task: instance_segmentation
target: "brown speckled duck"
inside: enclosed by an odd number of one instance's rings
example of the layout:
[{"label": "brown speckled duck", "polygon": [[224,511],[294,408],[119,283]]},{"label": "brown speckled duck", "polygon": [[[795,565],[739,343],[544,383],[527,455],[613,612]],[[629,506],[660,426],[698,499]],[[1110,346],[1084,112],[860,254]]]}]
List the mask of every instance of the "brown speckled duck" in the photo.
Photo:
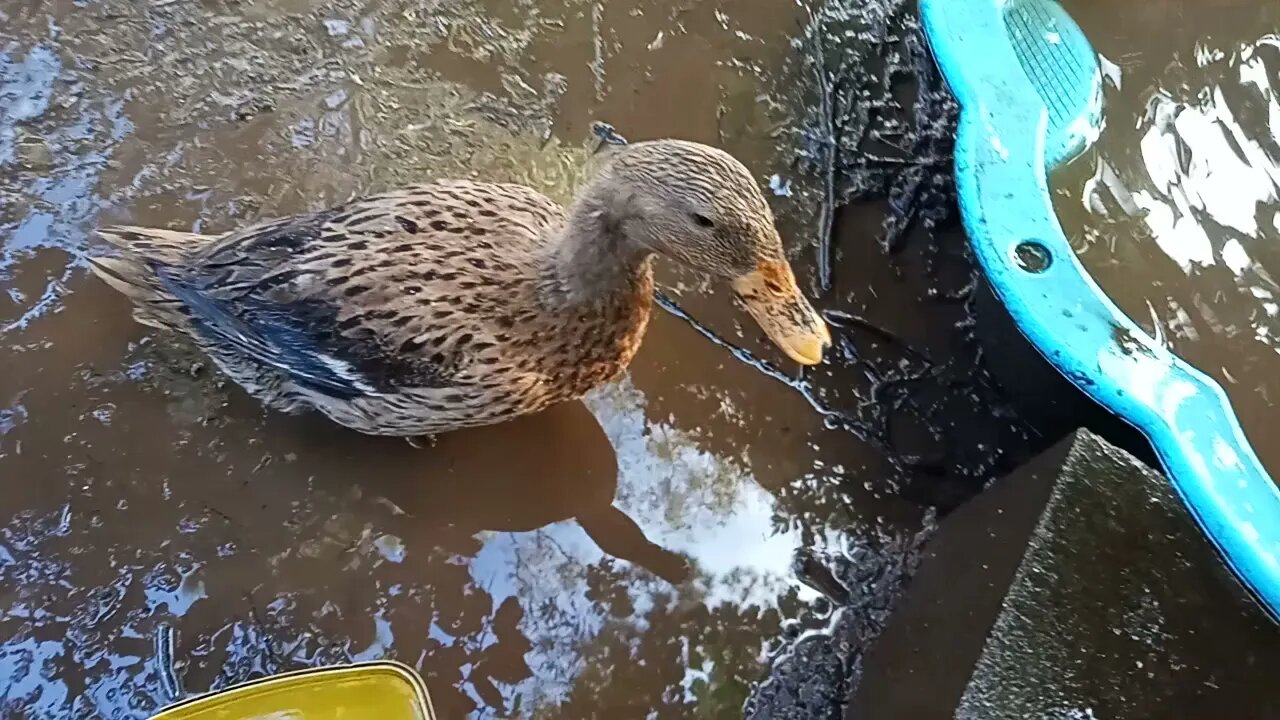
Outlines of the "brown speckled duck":
[{"label": "brown speckled duck", "polygon": [[616,149],[567,211],[529,187],[449,180],[358,199],[333,209],[266,222],[216,237],[155,229],[112,227],[101,232],[120,254],[92,259],[94,273],[133,301],[137,321],[187,334],[234,380],[271,407],[290,412],[315,409],[342,425],[368,434],[414,437],[501,421],[575,398],[623,373],[637,350],[651,313],[652,257],[661,255],[729,281],[768,337],[799,364],[818,364],[830,340],[828,329],[798,289],[767,204],[747,168],[723,151],[689,141],[659,140]]}]

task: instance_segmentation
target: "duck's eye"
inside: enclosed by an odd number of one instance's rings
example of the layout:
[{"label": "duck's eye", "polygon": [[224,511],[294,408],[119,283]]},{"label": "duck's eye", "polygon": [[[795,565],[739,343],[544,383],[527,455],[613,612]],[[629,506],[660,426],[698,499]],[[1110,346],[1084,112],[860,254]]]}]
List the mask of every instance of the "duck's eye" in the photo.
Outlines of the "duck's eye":
[{"label": "duck's eye", "polygon": [[706,228],[712,228],[715,224],[709,217],[695,212],[692,216],[694,223],[699,226]]}]

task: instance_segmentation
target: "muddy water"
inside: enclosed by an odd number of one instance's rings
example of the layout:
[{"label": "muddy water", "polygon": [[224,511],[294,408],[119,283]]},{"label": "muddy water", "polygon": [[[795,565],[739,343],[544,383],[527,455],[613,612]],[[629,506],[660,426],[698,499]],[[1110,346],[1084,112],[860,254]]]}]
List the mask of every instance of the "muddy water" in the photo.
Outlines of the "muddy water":
[{"label": "muddy water", "polygon": [[1258,454],[1274,477],[1280,477],[1280,446],[1270,440],[1280,401],[1280,230],[1280,11],[1275,4],[1245,0],[1179,1],[1119,5],[1080,0],[1066,4],[1111,66],[1109,75],[1120,84],[1108,90],[1107,126],[1095,151],[1059,172],[1054,179],[1060,216],[1083,261],[1103,287],[1135,320],[1224,385]]},{"label": "muddy water", "polygon": [[[982,481],[1009,429],[952,375],[973,376],[963,363],[938,374],[959,310],[940,316],[901,279],[928,260],[907,253],[888,266],[876,237],[884,207],[874,203],[842,219],[835,289],[819,302],[892,329],[841,341],[848,368],[822,369],[807,394],[736,359],[674,315],[659,314],[627,380],[542,417],[445,437],[430,450],[349,434],[314,419],[267,414],[183,344],[132,324],[124,301],[84,273],[93,227],[110,220],[219,233],[245,221],[321,207],[396,184],[444,176],[516,180],[566,199],[583,176],[590,122],[608,119],[631,139],[671,135],[723,145],[771,184],[799,271],[809,279],[820,190],[791,164],[801,140],[783,130],[803,115],[805,66],[794,57],[804,9],[780,3],[658,1],[624,5],[503,0],[472,1],[0,0],[0,620],[0,707],[6,717],[140,717],[177,697],[296,667],[393,656],[423,671],[442,717],[734,717],[781,639],[827,623],[832,604],[850,599],[823,565],[856,565],[877,548],[901,546],[921,530],[925,512],[893,493],[920,475],[944,490],[923,503],[951,503]],[[722,290],[664,266],[662,284],[688,312],[720,336],[784,367]],[[819,407],[915,406],[883,381],[901,375],[934,382],[935,395],[951,393],[974,417],[865,426],[822,417]]]}]

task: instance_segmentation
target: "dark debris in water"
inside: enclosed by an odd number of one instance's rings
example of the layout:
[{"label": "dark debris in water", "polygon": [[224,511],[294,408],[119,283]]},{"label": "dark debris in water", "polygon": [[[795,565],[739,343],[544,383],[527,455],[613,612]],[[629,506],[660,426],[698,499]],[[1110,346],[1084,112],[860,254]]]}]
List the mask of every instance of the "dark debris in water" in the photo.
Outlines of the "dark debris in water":
[{"label": "dark debris in water", "polygon": [[601,121],[592,122],[591,128],[591,132],[599,141],[599,147],[606,145],[625,145],[628,141],[611,125]]},{"label": "dark debris in water", "polygon": [[[825,313],[836,343],[829,361],[858,369],[866,381],[855,390],[853,404],[838,408],[832,393],[817,389],[811,379],[790,377],[755,358],[737,356],[802,393],[833,429],[844,429],[885,453],[901,477],[889,485],[910,497],[909,486],[928,488],[918,500],[945,513],[1026,455],[1038,433],[1015,414],[989,373],[975,329],[980,275],[961,230],[951,167],[958,108],[932,60],[912,1],[898,0],[864,3],[853,0],[830,0],[812,11],[798,44],[813,99],[799,127],[797,170],[820,183],[816,246],[819,290],[826,295],[839,286],[841,248],[835,246],[841,208],[876,202],[885,209],[877,242],[891,272],[924,287],[925,298],[940,313],[956,317],[947,353],[927,351],[858,313],[834,308]],[[880,548],[864,548],[847,558],[799,558],[796,571],[839,606],[827,631],[793,639],[776,660],[769,680],[756,688],[746,706],[747,718],[841,718],[849,695],[861,676],[862,656],[881,631],[931,532],[927,527],[915,536],[886,539]],[[969,423],[992,428],[995,441],[974,440]],[[926,454],[905,447],[900,439],[911,436],[910,448],[927,448]]]},{"label": "dark debris in water", "polygon": [[[797,166],[827,182],[819,227],[819,283],[824,291],[833,286],[839,248],[834,247],[836,208],[879,200],[885,209],[878,243],[891,266],[901,267],[913,253],[919,258],[928,300],[958,308],[953,351],[945,359],[928,357],[888,331],[848,312],[830,311],[826,315],[837,336],[837,351],[844,361],[864,368],[870,388],[852,414],[842,412],[839,425],[885,448],[905,472],[938,476],[950,473],[969,479],[970,491],[976,491],[1004,461],[1000,443],[962,457],[954,436],[957,407],[986,408],[1007,422],[1011,438],[1024,440],[1034,432],[1005,410],[1007,404],[983,369],[982,351],[974,332],[979,273],[961,232],[951,167],[958,108],[930,56],[913,3],[902,0],[862,3],[834,0],[813,11],[800,43],[818,101],[800,126],[801,150]],[[939,451],[930,457],[919,457],[896,446],[894,424],[916,421]],[[870,341],[894,347],[893,363],[876,365],[858,349]]]},{"label": "dark debris in water", "polygon": [[752,720],[841,720],[847,698],[862,675],[862,657],[888,621],[900,593],[917,568],[921,550],[934,529],[931,515],[920,532],[906,535],[883,535],[853,549],[819,558],[811,553],[796,558],[795,569],[800,580],[816,588],[838,603],[825,629],[798,635],[772,659],[771,678],[758,686],[745,705],[744,716]]},{"label": "dark debris in water", "polygon": [[[924,277],[915,278],[933,303],[954,308],[952,353],[935,358],[892,331],[849,310],[833,309],[824,312],[835,339],[829,362],[857,368],[864,381],[855,391],[852,404],[836,402],[813,377],[792,375],[723,338],[684,311],[672,298],[658,292],[656,302],[738,359],[800,393],[831,429],[849,432],[885,456],[899,477],[889,480],[890,489],[900,490],[914,478],[957,487],[926,493],[921,502],[949,510],[1009,464],[1010,446],[1023,446],[1037,433],[1007,409],[1008,403],[987,373],[974,327],[980,275],[960,229],[951,160],[959,109],[930,56],[913,3],[905,0],[865,3],[833,0],[812,11],[797,44],[813,99],[809,113],[793,131],[798,136],[796,169],[819,182],[817,282],[823,292],[833,289],[839,254],[833,243],[838,208],[878,200],[885,208],[879,243],[891,271],[902,275],[907,256],[914,254]],[[957,416],[981,412],[1009,442],[969,442],[957,436]],[[602,143],[625,142],[611,126],[600,122],[593,130]]]},{"label": "dark debris in water", "polygon": [[[832,239],[837,208],[852,201],[883,197],[889,202],[880,243],[888,253],[898,251],[916,221],[930,229],[953,218],[954,190],[950,169],[958,108],[934,66],[914,12],[914,3],[895,1],[862,4],[827,3],[811,13],[800,44],[816,98],[816,111],[805,120],[799,168],[822,179],[823,195],[818,228],[818,282],[823,293],[832,289],[834,280]],[[903,102],[903,87],[915,90],[908,102]]]}]

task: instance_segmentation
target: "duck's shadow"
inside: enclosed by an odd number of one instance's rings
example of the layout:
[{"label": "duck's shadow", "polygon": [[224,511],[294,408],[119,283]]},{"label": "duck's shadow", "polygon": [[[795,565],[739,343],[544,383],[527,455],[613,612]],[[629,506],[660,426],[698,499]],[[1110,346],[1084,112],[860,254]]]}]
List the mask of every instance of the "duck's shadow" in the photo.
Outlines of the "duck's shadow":
[{"label": "duck's shadow", "polygon": [[362,436],[316,418],[298,419],[297,432],[307,434],[308,466],[321,470],[311,478],[316,489],[338,494],[356,484],[366,496],[388,500],[402,514],[402,531],[415,534],[430,528],[446,527],[469,534],[485,531],[528,532],[565,520],[577,523],[603,552],[642,567],[676,585],[688,578],[691,569],[686,558],[649,541],[637,523],[614,505],[618,474],[616,455],[604,431],[588,409],[577,401],[495,425],[439,435],[433,445],[417,448],[400,439]]}]

